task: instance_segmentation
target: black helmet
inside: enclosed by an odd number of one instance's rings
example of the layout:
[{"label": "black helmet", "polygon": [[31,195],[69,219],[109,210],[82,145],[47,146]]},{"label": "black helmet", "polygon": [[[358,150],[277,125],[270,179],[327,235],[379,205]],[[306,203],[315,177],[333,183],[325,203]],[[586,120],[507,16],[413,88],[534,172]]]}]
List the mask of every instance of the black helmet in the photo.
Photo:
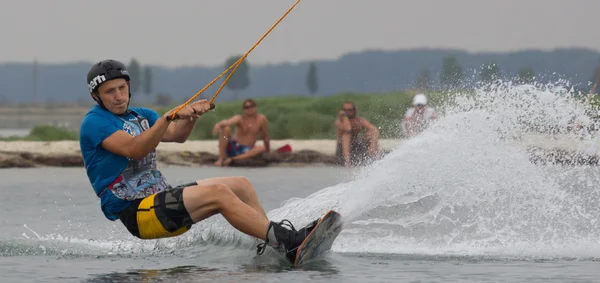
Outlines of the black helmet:
[{"label": "black helmet", "polygon": [[[97,91],[100,85],[106,81],[121,78],[125,79],[129,84],[130,77],[128,72],[124,64],[120,62],[114,60],[108,59],[95,63],[88,72],[87,77],[87,81],[90,94]],[[100,106],[105,107],[101,101],[97,101]],[[131,99],[131,90],[128,95]]]}]

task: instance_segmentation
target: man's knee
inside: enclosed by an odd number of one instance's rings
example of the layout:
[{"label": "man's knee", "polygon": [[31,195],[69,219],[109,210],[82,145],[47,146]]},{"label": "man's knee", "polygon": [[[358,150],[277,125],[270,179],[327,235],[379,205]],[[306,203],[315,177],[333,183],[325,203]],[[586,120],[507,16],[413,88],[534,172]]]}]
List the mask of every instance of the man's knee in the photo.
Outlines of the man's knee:
[{"label": "man's knee", "polygon": [[231,127],[229,126],[224,126],[221,131],[222,135],[226,137],[229,137],[231,133]]},{"label": "man's knee", "polygon": [[219,130],[219,134],[218,135],[220,140],[227,140],[231,138],[231,128],[228,126],[224,126]]},{"label": "man's knee", "polygon": [[239,187],[249,187],[251,184],[248,178],[244,176],[235,176],[237,177],[232,177],[234,180],[235,184]]},{"label": "man's knee", "polygon": [[218,183],[220,184],[213,184],[208,186],[210,186],[211,194],[213,194],[214,200],[219,208],[221,209],[229,205],[232,200],[237,197],[230,187],[224,184]]},{"label": "man's knee", "polygon": [[237,195],[245,196],[249,193],[254,193],[254,190],[251,183],[248,178],[247,178],[243,176],[237,176],[235,177],[230,177],[232,178],[232,182],[230,184],[230,189]]}]

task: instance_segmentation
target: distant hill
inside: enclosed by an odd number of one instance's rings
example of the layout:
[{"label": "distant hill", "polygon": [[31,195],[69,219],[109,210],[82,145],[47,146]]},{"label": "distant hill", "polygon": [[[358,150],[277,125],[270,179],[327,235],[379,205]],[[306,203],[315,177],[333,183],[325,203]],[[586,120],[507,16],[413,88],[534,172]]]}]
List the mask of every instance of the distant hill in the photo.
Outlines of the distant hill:
[{"label": "distant hill", "polygon": [[[418,74],[425,68],[430,71],[433,86],[437,84],[443,58],[449,55],[454,55],[462,66],[469,83],[475,82],[479,77],[473,73],[490,60],[496,61],[504,77],[515,77],[521,67],[531,67],[544,82],[564,78],[569,80],[586,91],[594,69],[598,63],[600,53],[590,50],[577,48],[548,51],[529,50],[506,53],[470,53],[459,50],[431,49],[422,49],[391,51],[367,51],[347,54],[336,60],[327,60],[315,61],[319,82],[318,96],[325,96],[343,91],[360,92],[384,92],[395,91],[414,87]],[[50,101],[59,103],[80,102],[90,102],[86,87],[85,76],[92,62],[77,62],[60,64],[38,64],[37,81],[38,89],[36,101],[42,103]],[[306,75],[310,61],[292,64],[287,63],[274,65],[253,65],[250,55],[250,86],[240,93],[240,98],[308,94],[306,83]],[[153,73],[153,93],[150,97],[140,93],[134,95],[140,100],[154,101],[155,93],[161,92],[168,93],[177,101],[183,101],[190,97],[223,71],[223,66],[211,67],[200,66],[194,67],[168,68],[160,66],[151,66]],[[25,102],[33,100],[33,63],[8,63],[0,65],[0,102]],[[225,88],[219,96],[218,100],[230,100],[234,98],[233,93]],[[220,80],[203,94],[208,97],[212,96],[221,82]],[[121,58],[126,64],[131,58]],[[144,62],[140,62],[144,68]]]}]

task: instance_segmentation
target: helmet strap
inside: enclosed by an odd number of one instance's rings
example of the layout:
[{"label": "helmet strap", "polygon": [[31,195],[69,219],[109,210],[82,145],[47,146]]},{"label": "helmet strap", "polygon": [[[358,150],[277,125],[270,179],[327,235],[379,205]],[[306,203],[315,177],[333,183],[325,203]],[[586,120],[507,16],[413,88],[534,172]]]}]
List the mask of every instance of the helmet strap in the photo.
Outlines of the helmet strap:
[{"label": "helmet strap", "polygon": [[129,93],[129,97],[127,107],[128,109],[131,101],[131,89],[130,82],[128,79],[127,81]]},{"label": "helmet strap", "polygon": [[[100,97],[99,98],[99,94],[95,91],[91,94],[92,96],[92,97],[97,103],[100,107],[106,110],[108,109],[104,106],[104,105]],[[95,97],[94,95],[95,93]]]}]

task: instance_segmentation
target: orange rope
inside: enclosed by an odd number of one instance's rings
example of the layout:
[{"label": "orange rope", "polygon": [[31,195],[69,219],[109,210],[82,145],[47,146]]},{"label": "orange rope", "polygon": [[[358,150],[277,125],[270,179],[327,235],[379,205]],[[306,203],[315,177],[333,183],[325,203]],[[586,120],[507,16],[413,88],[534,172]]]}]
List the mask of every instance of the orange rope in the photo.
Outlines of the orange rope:
[{"label": "orange rope", "polygon": [[[291,11],[301,0],[297,0],[294,5],[289,8],[284,15],[280,17],[278,21],[274,24],[271,27],[246,53],[214,79],[183,104],[178,107],[171,116],[171,119],[175,119],[176,116],[179,111],[190,103],[213,84],[226,73],[233,68],[233,69],[211,99],[210,102],[212,104],[218,95],[223,88],[242,62],[260,43]],[[215,108],[212,106],[211,104],[211,108]]]}]

